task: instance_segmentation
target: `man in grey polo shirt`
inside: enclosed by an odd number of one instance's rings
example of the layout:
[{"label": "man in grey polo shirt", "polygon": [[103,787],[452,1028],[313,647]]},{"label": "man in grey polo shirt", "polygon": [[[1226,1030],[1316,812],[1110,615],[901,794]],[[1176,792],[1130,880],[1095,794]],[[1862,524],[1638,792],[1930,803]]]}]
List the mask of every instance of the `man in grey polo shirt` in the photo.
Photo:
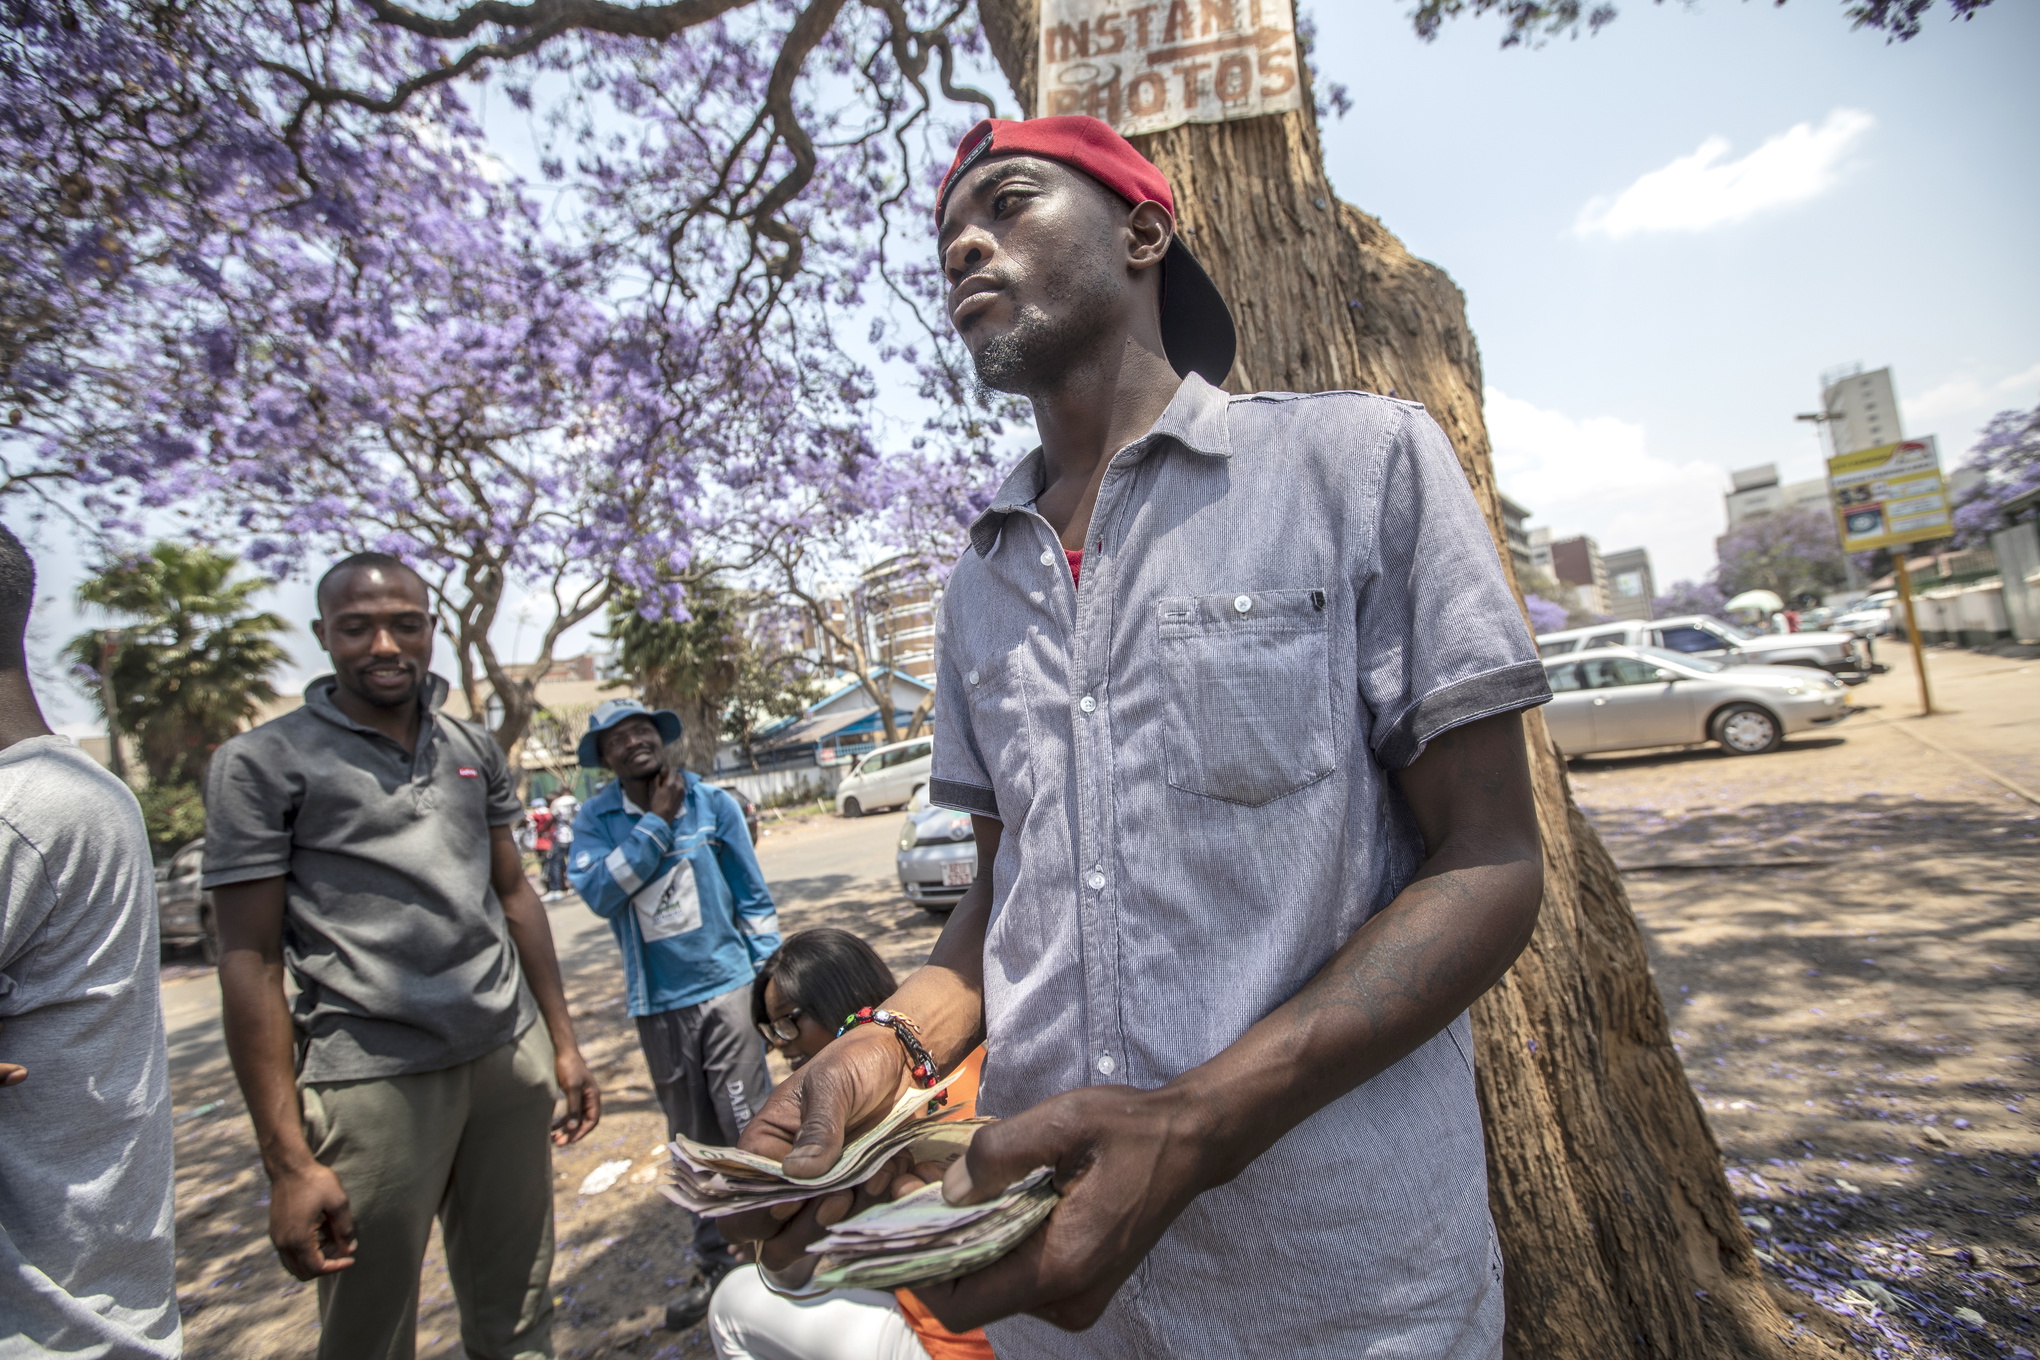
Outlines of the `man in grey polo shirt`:
[{"label": "man in grey polo shirt", "polygon": [[[1360,393],[1225,395],[1235,341],[1226,305],[1175,235],[1170,185],[1129,144],[1092,118],[979,123],[960,146],[937,212],[951,314],[985,385],[1030,396],[1041,440],[978,519],[941,602],[933,801],[973,813],[983,869],[924,967],[885,1005],[910,1017],[945,1069],[985,1034],[982,1111],[1007,1117],[983,1130],[945,1182],[950,1199],[968,1203],[1050,1164],[1063,1198],[1043,1227],[1009,1256],[972,1276],[914,1291],[952,1330],[984,1323],[999,1357],[1369,1357],[1373,1360],[1496,1360],[1503,1301],[1465,1012],[1528,941],[1542,888],[1538,837],[1518,712],[1548,697],[1530,638],[1452,448],[1418,405]],[[907,1075],[904,1044],[876,1025],[853,1030],[780,1087],[742,1141],[805,1176],[828,1165],[844,1134],[891,1101]],[[843,1195],[728,1220],[726,1230],[760,1241],[766,1268],[799,1275],[803,1245],[854,1205]]]},{"label": "man in grey polo shirt", "polygon": [[[552,1176],[547,1135],[561,1145],[586,1135],[599,1120],[599,1093],[575,1042],[546,916],[526,877],[512,831],[521,812],[502,751],[482,727],[437,713],[449,686],[429,671],[434,623],[424,581],[393,556],[363,553],[336,564],[319,584],[315,632],[335,671],[308,686],[304,707],[228,741],[210,762],[205,886],[216,893],[227,1042],[271,1181],[271,1236],[286,1269],[319,1283],[321,1360],[409,1356],[413,1347],[420,1267],[432,1219],[440,1218],[468,1356],[491,1360],[551,1357]],[[299,987],[294,1007],[285,1000],[285,967]]]}]

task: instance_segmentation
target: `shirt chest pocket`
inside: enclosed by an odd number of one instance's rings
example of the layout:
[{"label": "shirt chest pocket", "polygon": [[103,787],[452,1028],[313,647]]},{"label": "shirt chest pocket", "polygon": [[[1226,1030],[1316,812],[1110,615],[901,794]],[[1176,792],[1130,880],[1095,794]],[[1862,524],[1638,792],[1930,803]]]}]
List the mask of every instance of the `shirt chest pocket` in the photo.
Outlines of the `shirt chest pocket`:
[{"label": "shirt chest pocket", "polygon": [[1326,592],[1312,588],[1164,598],[1157,607],[1169,783],[1186,792],[1255,808],[1320,781],[1335,769],[1329,659],[1330,617]]},{"label": "shirt chest pocket", "polygon": [[1023,643],[1008,650],[990,653],[966,672],[972,732],[994,790],[1003,797],[1026,796],[1031,788],[1028,773],[1032,745],[1025,670],[1027,644]]}]

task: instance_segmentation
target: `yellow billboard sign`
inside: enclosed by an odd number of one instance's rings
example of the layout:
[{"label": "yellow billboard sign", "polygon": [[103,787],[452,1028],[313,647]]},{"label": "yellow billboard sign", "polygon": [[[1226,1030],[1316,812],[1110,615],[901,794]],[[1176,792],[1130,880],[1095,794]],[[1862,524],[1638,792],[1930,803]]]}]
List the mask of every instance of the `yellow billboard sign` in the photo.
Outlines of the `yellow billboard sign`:
[{"label": "yellow billboard sign", "polygon": [[1853,552],[1910,544],[1945,537],[1953,532],[1951,512],[1933,435],[1835,456],[1828,460],[1828,479],[1844,551]]}]

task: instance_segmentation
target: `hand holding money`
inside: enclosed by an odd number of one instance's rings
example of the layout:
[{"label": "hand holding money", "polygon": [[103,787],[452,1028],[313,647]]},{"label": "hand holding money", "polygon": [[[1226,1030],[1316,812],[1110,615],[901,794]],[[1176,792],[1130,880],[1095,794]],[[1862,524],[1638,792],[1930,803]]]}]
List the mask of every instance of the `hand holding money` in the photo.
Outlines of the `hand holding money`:
[{"label": "hand holding money", "polygon": [[817,1176],[790,1175],[783,1161],[740,1149],[703,1145],[682,1135],[671,1145],[676,1180],[661,1192],[703,1218],[720,1218],[801,1202],[861,1186],[898,1154],[906,1152],[912,1165],[945,1166],[962,1152],[976,1126],[984,1123],[946,1105],[943,1082],[931,1089],[910,1089],[900,1096],[887,1116],[842,1149],[834,1165]]},{"label": "hand holding money", "polygon": [[[803,1180],[827,1175],[838,1163],[852,1131],[868,1131],[891,1112],[908,1086],[904,1049],[889,1031],[866,1025],[845,1034],[776,1088],[738,1141],[738,1149],[779,1164],[784,1175]],[[759,1263],[771,1272],[808,1269],[813,1262],[804,1249],[853,1212],[889,1198],[892,1181],[903,1168],[896,1159],[875,1169],[884,1184],[842,1189],[768,1205],[745,1206],[720,1221],[726,1241],[758,1243]]]},{"label": "hand holding money", "polygon": [[1214,1138],[1210,1112],[1221,1104],[1183,1083],[1154,1091],[1100,1085],[1062,1093],[1010,1118],[990,1122],[976,1133],[964,1156],[951,1164],[944,1178],[943,1201],[960,1207],[1002,1204],[1041,1167],[1049,1173],[1040,1188],[1055,1193],[1041,1222],[993,1259],[942,1281],[915,1285],[914,1294],[952,1332],[1025,1312],[1074,1331],[1090,1326],[1103,1313],[1115,1293],[1195,1196],[1237,1173],[1222,1140]]},{"label": "hand holding money", "polygon": [[767,1281],[784,1292],[805,1296],[843,1288],[891,1289],[953,1279],[1000,1258],[1028,1236],[1053,1208],[1056,1196],[1045,1167],[984,1203],[955,1206],[945,1201],[941,1179],[947,1165],[963,1155],[971,1137],[991,1121],[946,1111],[942,1097],[946,1081],[929,1090],[909,1089],[877,1124],[842,1149],[835,1165],[817,1177],[788,1177],[782,1162],[739,1149],[708,1146],[681,1136],[672,1146],[675,1180],[661,1192],[697,1214],[714,1219],[808,1200],[865,1185],[876,1169],[900,1156],[917,1170],[895,1184],[914,1187],[894,1203],[880,1204],[836,1224],[824,1238],[808,1246],[800,1269],[766,1270]]}]

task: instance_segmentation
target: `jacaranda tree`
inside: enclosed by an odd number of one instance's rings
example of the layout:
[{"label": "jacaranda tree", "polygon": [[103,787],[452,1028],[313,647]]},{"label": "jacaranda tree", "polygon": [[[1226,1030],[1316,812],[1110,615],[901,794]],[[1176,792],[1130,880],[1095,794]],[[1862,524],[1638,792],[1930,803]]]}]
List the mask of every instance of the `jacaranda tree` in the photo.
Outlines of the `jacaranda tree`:
[{"label": "jacaranda tree", "polygon": [[1987,541],[1990,534],[2010,527],[2009,504],[2040,490],[2040,405],[2028,410],[2009,410],[1998,413],[1986,424],[1965,465],[1981,475],[1964,493],[1955,507],[1956,543],[1967,547]]},{"label": "jacaranda tree", "polygon": [[[150,239],[95,281],[95,324],[37,340],[43,381],[10,443],[30,452],[26,476],[80,482],[104,526],[134,528],[145,515],[185,514],[196,532],[244,539],[251,559],[282,575],[321,553],[368,546],[400,553],[427,574],[468,700],[510,747],[530,719],[533,688],[560,636],[625,586],[653,612],[680,603],[670,584],[703,538],[800,482],[801,467],[852,483],[874,460],[861,412],[871,384],[837,349],[825,309],[843,303],[843,277],[793,271],[771,281],[769,303],[732,309],[745,259],[655,276],[634,232],[613,214],[559,229],[479,142],[479,131],[451,90],[433,92],[435,119],[373,118],[298,107],[299,125],[264,123],[288,112],[275,83],[278,13],[249,5],[272,26],[250,25],[233,51],[253,109],[239,130],[282,157],[259,173],[238,161],[239,195],[177,201],[174,179],[109,216],[139,223],[164,204],[163,225],[133,228],[128,240]],[[549,596],[536,665],[511,667],[491,636],[511,591]],[[328,41],[370,73],[407,45],[390,31],[365,22]],[[628,195],[628,176],[590,169],[594,208]],[[206,153],[179,142],[160,154],[203,164]],[[287,153],[299,142],[320,144],[322,157],[300,162]]]}]

